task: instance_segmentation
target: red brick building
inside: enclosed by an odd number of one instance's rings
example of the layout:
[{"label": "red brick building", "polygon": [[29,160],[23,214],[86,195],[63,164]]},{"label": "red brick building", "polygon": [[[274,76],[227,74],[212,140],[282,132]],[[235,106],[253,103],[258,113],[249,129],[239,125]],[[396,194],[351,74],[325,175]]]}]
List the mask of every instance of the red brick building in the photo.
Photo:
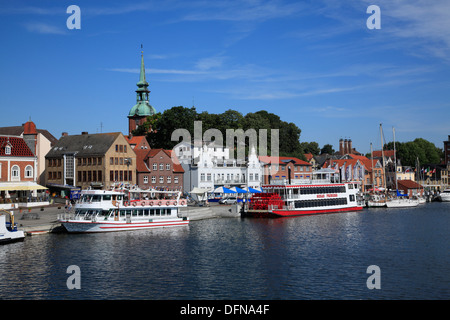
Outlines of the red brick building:
[{"label": "red brick building", "polygon": [[146,189],[151,188],[159,190],[176,190],[183,191],[183,177],[184,171],[175,154],[172,155],[172,150],[156,149],[141,149],[135,148],[136,157],[137,183],[140,188]]},{"label": "red brick building", "polygon": [[270,181],[277,180],[289,180],[289,171],[291,180],[294,179],[310,179],[312,176],[312,165],[305,161],[292,157],[280,157],[262,156],[258,156],[259,160],[263,167],[263,184],[269,184],[269,179]]}]

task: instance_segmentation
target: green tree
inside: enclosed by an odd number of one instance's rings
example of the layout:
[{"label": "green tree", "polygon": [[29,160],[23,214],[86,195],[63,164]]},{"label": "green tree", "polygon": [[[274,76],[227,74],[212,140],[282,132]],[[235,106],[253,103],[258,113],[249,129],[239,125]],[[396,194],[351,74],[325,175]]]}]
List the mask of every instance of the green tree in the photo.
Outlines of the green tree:
[{"label": "green tree", "polygon": [[320,154],[332,154],[336,151],[333,148],[333,146],[329,144],[325,144],[321,150]]},{"label": "green tree", "polygon": [[195,107],[187,108],[180,106],[165,110],[156,122],[155,127],[156,132],[147,133],[147,140],[152,148],[157,148],[172,149],[180,141],[171,141],[173,131],[177,129],[184,129],[188,130],[192,138],[194,134],[194,121],[196,121],[198,117]]},{"label": "green tree", "polygon": [[[421,164],[436,164],[440,163],[443,157],[443,153],[442,149],[437,148],[434,144],[422,138],[417,138],[413,141],[405,142],[395,142],[396,155],[397,159],[400,159],[402,165],[415,167],[417,158]],[[390,142],[385,145],[384,150],[394,150],[394,142]]]}]

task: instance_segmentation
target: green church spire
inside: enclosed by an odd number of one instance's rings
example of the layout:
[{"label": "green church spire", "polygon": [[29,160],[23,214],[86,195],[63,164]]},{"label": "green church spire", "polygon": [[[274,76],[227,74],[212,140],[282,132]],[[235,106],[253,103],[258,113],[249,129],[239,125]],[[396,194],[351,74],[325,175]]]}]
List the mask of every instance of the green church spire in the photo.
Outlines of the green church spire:
[{"label": "green church spire", "polygon": [[148,116],[152,115],[156,113],[155,109],[149,104],[149,95],[150,91],[148,88],[149,84],[146,80],[145,75],[145,71],[144,60],[142,46],[141,44],[141,58],[140,75],[139,82],[137,82],[136,99],[136,104],[130,111],[128,117],[139,116]]}]

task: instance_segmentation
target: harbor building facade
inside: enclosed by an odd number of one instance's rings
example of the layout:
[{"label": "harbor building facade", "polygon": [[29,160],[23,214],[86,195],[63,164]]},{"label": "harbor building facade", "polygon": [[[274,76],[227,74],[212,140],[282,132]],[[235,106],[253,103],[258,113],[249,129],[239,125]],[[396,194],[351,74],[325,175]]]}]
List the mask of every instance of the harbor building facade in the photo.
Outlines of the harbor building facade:
[{"label": "harbor building facade", "polygon": [[111,133],[90,134],[84,131],[81,135],[69,135],[63,132],[63,135],[46,156],[46,185],[49,187],[58,187],[61,189],[69,189],[73,187],[84,189],[90,188],[107,189],[121,185],[134,185],[136,182],[136,155],[123,134],[119,132]]}]

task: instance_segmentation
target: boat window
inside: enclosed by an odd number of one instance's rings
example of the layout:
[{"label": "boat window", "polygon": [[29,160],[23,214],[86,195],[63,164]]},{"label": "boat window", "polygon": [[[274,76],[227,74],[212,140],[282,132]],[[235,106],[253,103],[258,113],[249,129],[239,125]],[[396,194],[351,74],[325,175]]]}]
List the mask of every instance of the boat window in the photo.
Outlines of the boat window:
[{"label": "boat window", "polygon": [[355,196],[354,195],[350,195],[350,201],[354,202],[355,200]]},{"label": "boat window", "polygon": [[122,200],[123,195],[122,197],[122,195],[117,195],[117,200],[120,200],[118,201]]},{"label": "boat window", "polygon": [[143,211],[143,215],[146,216],[150,215],[149,214],[149,209],[144,209]]},{"label": "boat window", "polygon": [[348,188],[351,189],[353,189],[353,184],[348,184]]},{"label": "boat window", "polygon": [[150,216],[154,216],[155,214],[155,209],[150,209]]},{"label": "boat window", "polygon": [[106,201],[111,201],[111,195],[103,195],[103,200]]}]

